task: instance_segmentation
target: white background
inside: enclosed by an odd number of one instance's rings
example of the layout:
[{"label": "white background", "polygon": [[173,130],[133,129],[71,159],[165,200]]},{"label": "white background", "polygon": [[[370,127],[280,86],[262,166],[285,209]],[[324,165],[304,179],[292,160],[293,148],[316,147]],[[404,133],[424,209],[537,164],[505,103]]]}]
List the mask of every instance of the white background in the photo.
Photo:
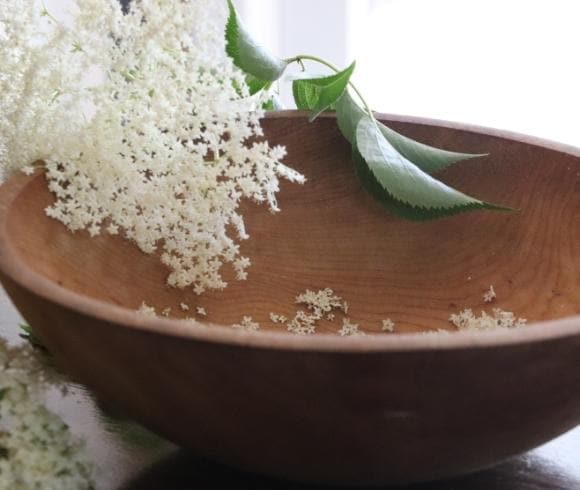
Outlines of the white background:
[{"label": "white background", "polygon": [[[286,57],[304,52],[322,55],[344,67],[355,57],[358,64],[355,80],[377,111],[460,121],[523,132],[580,146],[580,55],[580,0],[236,0],[248,27],[277,54]],[[286,103],[290,99],[285,91]]]}]

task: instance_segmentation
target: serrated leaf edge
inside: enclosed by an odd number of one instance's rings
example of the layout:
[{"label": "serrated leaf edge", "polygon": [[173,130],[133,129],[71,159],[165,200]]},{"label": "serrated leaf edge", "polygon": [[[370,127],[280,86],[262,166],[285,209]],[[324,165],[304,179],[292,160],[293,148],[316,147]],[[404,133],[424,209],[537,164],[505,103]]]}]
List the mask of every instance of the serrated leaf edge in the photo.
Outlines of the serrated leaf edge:
[{"label": "serrated leaf edge", "polygon": [[[376,136],[384,138],[398,156],[409,164],[415,167],[428,178],[443,185],[458,196],[467,200],[466,204],[455,204],[447,206],[441,205],[436,205],[430,206],[414,203],[406,199],[393,195],[377,176],[372,168],[368,163],[359,148],[356,139],[353,147],[356,151],[356,155],[360,157],[359,162],[364,162],[377,187],[374,191],[367,189],[376,198],[380,200],[385,199],[385,197],[376,196],[377,190],[389,199],[406,207],[424,213],[428,213],[431,215],[424,218],[406,218],[417,220],[426,220],[434,218],[443,217],[459,214],[465,212],[483,209],[501,211],[514,211],[513,209],[486,202],[467,195],[451,187],[428,174],[408,160],[395,149],[382,134],[377,126]],[[363,123],[370,124],[371,118],[367,116],[367,121],[363,121],[363,117],[359,122],[355,136],[361,131],[360,127]]]},{"label": "serrated leaf edge", "polygon": [[[395,198],[379,181],[369,167],[354,144],[352,147],[352,156],[357,176],[366,192],[376,201],[397,217],[416,222],[423,222],[455,216],[472,211],[483,210],[491,210],[507,212],[512,212],[517,210],[477,200],[469,204],[449,207],[435,207],[429,208],[412,204]],[[378,190],[383,195],[377,196],[375,191],[369,188],[362,180],[359,174],[358,165],[362,164],[366,166]],[[385,195],[389,200],[391,202],[385,202]],[[357,159],[362,162],[357,164]]]},{"label": "serrated leaf edge", "polygon": [[[437,173],[457,163],[471,159],[489,156],[489,154],[474,154],[450,151],[430,146],[415,140],[396,131],[377,120],[379,128],[385,137],[398,153],[414,164],[422,170],[430,175]],[[344,137],[352,144],[355,138],[356,127],[361,118],[367,114],[352,97],[347,90],[337,105],[337,118],[339,127]],[[412,145],[417,145],[420,147],[424,147],[426,151],[432,151],[440,154],[446,154],[454,158],[454,160],[435,168],[416,161],[407,152],[401,151],[397,138],[407,141]],[[353,129],[352,134],[346,129]],[[354,117],[349,116],[354,113]]]}]

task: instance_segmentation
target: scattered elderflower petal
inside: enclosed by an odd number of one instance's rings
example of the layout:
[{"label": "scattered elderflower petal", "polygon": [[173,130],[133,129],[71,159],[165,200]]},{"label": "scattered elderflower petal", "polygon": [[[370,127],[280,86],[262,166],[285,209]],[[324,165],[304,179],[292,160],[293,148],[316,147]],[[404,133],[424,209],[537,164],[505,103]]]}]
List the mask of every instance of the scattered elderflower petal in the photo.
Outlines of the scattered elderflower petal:
[{"label": "scattered elderflower petal", "polygon": [[345,302],[329,288],[316,291],[307,290],[297,295],[295,300],[296,304],[302,304],[306,306],[310,313],[299,310],[293,319],[287,323],[288,331],[297,335],[311,335],[316,333],[317,322],[324,319],[331,321],[335,318],[333,311],[338,310],[344,310],[345,306]]},{"label": "scattered elderflower petal", "polygon": [[511,329],[523,327],[527,323],[527,319],[518,318],[511,312],[504,311],[496,307],[491,315],[482,310],[480,317],[475,315],[471,309],[466,309],[457,314],[451,315],[449,320],[459,331],[487,331]]},{"label": "scattered elderflower petal", "polygon": [[275,313],[270,313],[270,315],[269,316],[271,321],[276,324],[283,324],[287,323],[288,319],[283,315],[273,314]]},{"label": "scattered elderflower petal", "polygon": [[196,313],[200,316],[207,316],[207,311],[202,307],[197,307],[196,309]]},{"label": "scattered elderflower petal", "polygon": [[489,290],[484,293],[483,298],[485,303],[490,303],[494,301],[497,297],[497,295],[495,291],[493,284],[492,286],[490,286]]},{"label": "scattered elderflower petal", "polygon": [[165,317],[169,317],[171,314],[172,309],[170,307],[163,309],[161,315]]},{"label": "scattered elderflower petal", "polygon": [[359,330],[359,325],[353,323],[348,319],[344,317],[342,327],[338,333],[341,336],[365,336],[366,334]]},{"label": "scattered elderflower petal", "polygon": [[388,319],[384,319],[382,322],[382,331],[385,332],[393,333],[395,330],[395,324],[390,318]]},{"label": "scattered elderflower petal", "polygon": [[144,316],[151,317],[157,317],[156,309],[153,307],[143,302],[137,311],[140,314]]},{"label": "scattered elderflower petal", "polygon": [[101,227],[96,224],[92,224],[88,229],[90,236],[93,237],[100,235],[101,231]]},{"label": "scattered elderflower petal", "polygon": [[25,175],[29,176],[33,175],[35,171],[35,167],[31,165],[28,165],[23,167],[22,166],[21,170]]},{"label": "scattered elderflower petal", "polygon": [[342,299],[335,294],[333,290],[329,288],[325,288],[324,290],[315,291],[307,290],[296,297],[296,303],[306,305],[309,310],[311,310],[318,319],[322,319],[323,315],[331,312],[335,309],[339,309],[343,308]]},{"label": "scattered elderflower petal", "polygon": [[189,311],[190,309],[189,305],[188,305],[184,303],[180,303],[180,309],[185,312]]},{"label": "scattered elderflower petal", "polygon": [[238,330],[249,332],[256,332],[260,330],[260,325],[253,321],[252,317],[245,316],[239,324],[232,325],[232,328]]},{"label": "scattered elderflower petal", "polygon": [[298,335],[303,336],[308,335],[312,335],[316,333],[315,317],[306,313],[300,310],[293,319],[287,324],[287,328],[288,332]]}]

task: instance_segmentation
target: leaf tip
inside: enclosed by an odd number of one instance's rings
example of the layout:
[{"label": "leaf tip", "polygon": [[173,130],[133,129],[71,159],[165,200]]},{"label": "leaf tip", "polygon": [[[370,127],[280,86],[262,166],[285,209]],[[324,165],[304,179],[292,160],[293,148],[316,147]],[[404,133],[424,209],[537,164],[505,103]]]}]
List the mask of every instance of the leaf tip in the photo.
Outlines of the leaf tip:
[{"label": "leaf tip", "polygon": [[488,157],[492,154],[488,153],[469,154],[466,153],[465,156],[465,160]]},{"label": "leaf tip", "polygon": [[515,208],[507,206],[495,204],[493,203],[484,202],[485,208],[487,210],[500,212],[511,213],[518,213],[522,211],[521,208]]}]

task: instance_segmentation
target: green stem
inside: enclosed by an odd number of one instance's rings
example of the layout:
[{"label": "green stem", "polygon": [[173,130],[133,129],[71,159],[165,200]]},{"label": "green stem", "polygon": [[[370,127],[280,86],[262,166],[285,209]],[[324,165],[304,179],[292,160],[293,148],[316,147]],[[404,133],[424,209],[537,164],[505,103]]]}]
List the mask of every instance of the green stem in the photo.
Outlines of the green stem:
[{"label": "green stem", "polygon": [[59,22],[50,12],[47,8],[44,0],[41,1],[42,11],[42,15],[44,15],[48,17],[50,19],[57,24],[59,24]]},{"label": "green stem", "polygon": [[[327,67],[338,74],[341,70],[337,67],[331,63],[319,57],[310,55],[298,55],[285,61],[289,64],[296,62],[303,66],[303,61],[306,60],[318,63],[323,65]],[[366,111],[373,120],[375,120],[373,112],[369,105],[361,93],[355,85],[351,82],[348,82],[350,86],[356,94],[362,103]]]}]

